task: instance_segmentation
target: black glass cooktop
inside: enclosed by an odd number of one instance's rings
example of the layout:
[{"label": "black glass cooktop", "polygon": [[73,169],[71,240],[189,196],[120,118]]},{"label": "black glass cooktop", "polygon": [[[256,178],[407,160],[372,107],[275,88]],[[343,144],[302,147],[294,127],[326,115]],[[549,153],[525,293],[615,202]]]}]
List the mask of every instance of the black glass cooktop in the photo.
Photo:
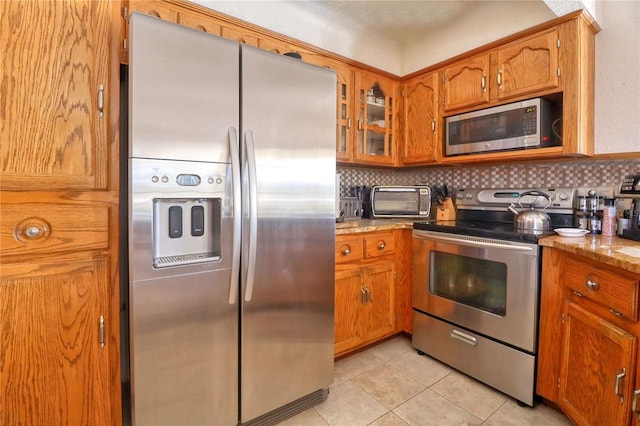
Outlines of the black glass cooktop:
[{"label": "black glass cooktop", "polygon": [[545,231],[516,231],[512,223],[503,223],[463,220],[458,220],[454,221],[415,222],[413,228],[415,229],[479,237],[524,242],[537,243],[538,239],[544,237],[555,234],[553,230]]}]

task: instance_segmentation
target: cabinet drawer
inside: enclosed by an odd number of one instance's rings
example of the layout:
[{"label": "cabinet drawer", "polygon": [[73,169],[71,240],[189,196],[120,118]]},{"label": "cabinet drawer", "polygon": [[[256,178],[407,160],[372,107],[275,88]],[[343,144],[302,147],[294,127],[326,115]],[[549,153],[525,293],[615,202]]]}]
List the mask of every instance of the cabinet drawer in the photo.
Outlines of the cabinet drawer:
[{"label": "cabinet drawer", "polygon": [[345,237],[347,238],[340,237],[336,238],[335,253],[335,260],[336,264],[358,261],[362,260],[363,256],[363,240],[361,236],[357,237]]},{"label": "cabinet drawer", "polygon": [[17,206],[4,205],[0,219],[1,229],[0,235],[2,248],[0,252],[1,256],[36,254],[45,254],[69,251],[103,249],[108,248],[109,236],[109,207],[78,206],[72,205],[52,205],[22,204]]},{"label": "cabinet drawer", "polygon": [[394,234],[391,232],[379,232],[364,237],[364,244],[365,256],[368,258],[388,255],[395,252],[395,243]]},{"label": "cabinet drawer", "polygon": [[605,270],[598,268],[594,265],[584,262],[572,257],[567,257],[564,271],[565,285],[571,289],[592,300],[607,307],[629,319],[638,321],[638,291],[639,281]]}]

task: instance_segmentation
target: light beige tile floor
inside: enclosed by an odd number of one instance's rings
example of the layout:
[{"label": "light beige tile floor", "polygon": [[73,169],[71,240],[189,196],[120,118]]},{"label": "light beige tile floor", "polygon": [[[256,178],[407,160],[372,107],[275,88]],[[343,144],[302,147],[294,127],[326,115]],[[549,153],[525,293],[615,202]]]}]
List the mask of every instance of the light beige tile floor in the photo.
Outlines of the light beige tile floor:
[{"label": "light beige tile floor", "polygon": [[570,421],[561,413],[539,403],[533,408],[520,406],[514,399],[479,382],[427,356],[421,356],[412,348],[410,338],[399,336],[336,362],[334,369],[334,379],[327,401],[283,422],[281,426],[356,426],[360,425],[383,426],[409,425],[422,426],[436,425],[440,426],[459,425],[540,426],[571,425]]}]

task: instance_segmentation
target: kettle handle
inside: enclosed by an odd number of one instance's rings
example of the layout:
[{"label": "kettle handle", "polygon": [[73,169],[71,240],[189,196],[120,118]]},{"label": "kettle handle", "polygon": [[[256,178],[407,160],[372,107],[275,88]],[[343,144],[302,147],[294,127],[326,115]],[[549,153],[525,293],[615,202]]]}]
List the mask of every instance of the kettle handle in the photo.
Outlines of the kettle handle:
[{"label": "kettle handle", "polygon": [[542,196],[546,198],[547,198],[548,202],[547,206],[546,206],[542,209],[545,210],[552,204],[552,199],[550,195],[542,191],[532,190],[530,191],[526,191],[519,194],[518,199],[518,204],[522,207],[521,201],[521,197],[527,195]]}]

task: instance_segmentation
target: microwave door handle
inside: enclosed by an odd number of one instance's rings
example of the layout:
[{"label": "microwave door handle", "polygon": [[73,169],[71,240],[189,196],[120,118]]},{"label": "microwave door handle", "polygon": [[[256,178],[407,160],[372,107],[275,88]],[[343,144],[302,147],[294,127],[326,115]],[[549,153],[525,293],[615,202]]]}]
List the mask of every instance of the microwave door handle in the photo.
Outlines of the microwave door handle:
[{"label": "microwave door handle", "polygon": [[232,262],[228,303],[232,305],[236,303],[237,299],[239,284],[240,251],[241,241],[241,182],[240,169],[239,146],[238,136],[236,127],[229,127],[229,142],[232,173],[232,182],[233,194],[232,198],[233,208],[233,225],[232,242],[233,246],[232,257]]},{"label": "microwave door handle", "polygon": [[533,252],[535,248],[509,244],[510,243],[494,240],[488,240],[479,238],[462,236],[460,237],[452,237],[440,235],[418,230],[413,230],[413,237],[419,239],[437,241],[481,248],[489,248],[510,251],[529,252]]},{"label": "microwave door handle", "polygon": [[254,285],[255,276],[257,233],[257,184],[256,167],[254,143],[253,135],[251,130],[245,131],[245,148],[247,163],[248,174],[249,222],[248,239],[249,237],[247,276],[245,287],[244,302],[251,302]]}]

